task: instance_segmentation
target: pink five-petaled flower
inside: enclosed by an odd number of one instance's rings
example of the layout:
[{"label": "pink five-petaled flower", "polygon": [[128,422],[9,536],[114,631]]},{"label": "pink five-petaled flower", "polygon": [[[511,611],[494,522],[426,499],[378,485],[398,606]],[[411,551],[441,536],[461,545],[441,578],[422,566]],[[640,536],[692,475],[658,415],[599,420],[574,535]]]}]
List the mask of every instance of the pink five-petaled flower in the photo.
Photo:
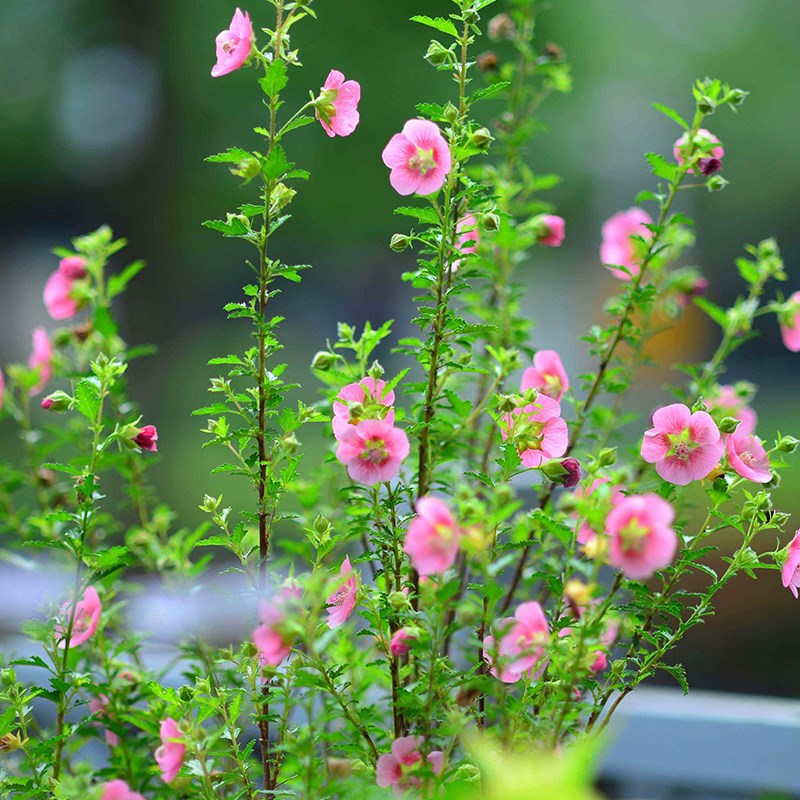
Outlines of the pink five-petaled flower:
[{"label": "pink five-petaled flower", "polygon": [[75,604],[74,611],[71,603],[64,603],[61,608],[61,621],[56,623],[56,632],[59,638],[58,647],[65,648],[67,632],[70,628],[70,619],[72,619],[72,624],[69,642],[71,648],[81,645],[94,635],[98,626],[102,610],[102,606],[96,589],[92,586],[88,586],[83,594],[83,598]]},{"label": "pink five-petaled flower", "polygon": [[514,683],[524,676],[534,678],[541,674],[547,664],[543,661],[544,649],[549,633],[549,624],[542,608],[538,602],[526,602],[517,607],[514,617],[502,618],[494,624],[496,635],[487,636],[483,645],[483,658],[489,665],[491,674],[505,683]]},{"label": "pink five-petaled flower", "polygon": [[164,783],[169,783],[175,779],[182,766],[186,749],[182,735],[175,720],[171,718],[166,718],[160,722],[160,736],[162,744],[155,752],[154,757],[161,771],[161,778]]},{"label": "pink five-petaled flower", "polygon": [[56,320],[66,319],[75,315],[80,307],[79,301],[73,297],[74,283],[87,275],[86,260],[78,256],[72,256],[60,260],[58,269],[49,278],[45,285],[43,295],[44,303],[51,317]]},{"label": "pink five-petaled flower", "polygon": [[[470,213],[461,218],[458,222],[456,228],[457,235],[455,247],[462,255],[468,255],[476,252],[479,246],[480,238],[478,227],[478,221],[474,214]],[[453,274],[460,268],[461,260],[456,258],[451,264],[450,269]]]},{"label": "pink five-petaled flower", "polygon": [[[600,255],[602,263],[608,266],[613,275],[621,280],[630,280],[632,276],[637,276],[641,270],[640,262],[643,256],[641,243],[631,237],[636,235],[648,240],[651,236],[650,230],[645,226],[653,222],[652,218],[642,209],[635,207],[616,213],[605,222],[602,228],[602,240]],[[613,267],[625,267],[628,272]]]},{"label": "pink five-petaled flower", "polygon": [[[575,497],[586,499],[599,490],[607,493],[609,508],[616,506],[624,497],[622,490],[625,487],[610,485],[606,490],[600,489],[605,485],[610,483],[610,479],[606,478],[600,478],[594,480],[587,489],[577,491]],[[583,545],[587,544],[597,536],[598,532],[589,522],[584,519],[578,529],[577,536],[577,542]]]},{"label": "pink five-petaled flower", "polygon": [[384,164],[391,169],[390,180],[392,187],[401,195],[429,195],[440,190],[451,167],[451,157],[448,145],[437,125],[430,121],[419,119],[411,119],[405,123],[402,133],[395,134],[383,150],[382,157]]},{"label": "pink five-petaled flower", "polygon": [[145,800],[142,795],[132,790],[124,780],[118,779],[103,783],[103,792],[100,796],[99,800]]},{"label": "pink five-petaled flower", "polygon": [[357,107],[360,100],[361,91],[360,84],[353,80],[345,80],[345,76],[337,70],[331,70],[322,88],[319,98],[315,101],[316,115],[329,137],[350,135],[356,128],[359,122],[359,114]]},{"label": "pink five-petaled flower", "polygon": [[565,236],[565,219],[559,216],[550,214],[545,214],[538,218],[540,230],[537,240],[539,244],[551,247],[559,247],[563,243]]},{"label": "pink five-petaled flower", "polygon": [[336,458],[347,467],[349,476],[355,481],[368,485],[374,485],[391,480],[399,471],[402,461],[408,456],[410,449],[409,441],[404,431],[394,427],[388,420],[368,419],[346,429],[340,437],[336,454]]},{"label": "pink five-petaled flower", "polygon": [[769,461],[762,444],[758,437],[744,433],[737,432],[725,435],[725,444],[730,465],[740,476],[757,483],[768,483],[772,477]]},{"label": "pink five-petaled flower", "polygon": [[437,775],[441,772],[443,765],[443,753],[439,751],[430,751],[425,758],[420,751],[424,741],[423,737],[417,736],[407,736],[396,739],[392,744],[390,753],[382,754],[377,761],[376,772],[377,785],[381,787],[393,787],[395,794],[399,796],[409,789],[421,786],[423,781],[419,773],[425,762],[432,773]]},{"label": "pink five-petaled flower", "polygon": [[341,625],[348,619],[356,604],[358,593],[358,580],[350,561],[349,556],[346,556],[340,568],[340,587],[327,598],[327,612],[328,616],[327,623],[328,627],[332,629]]},{"label": "pink five-petaled flower", "polygon": [[505,424],[500,431],[504,441],[512,432],[522,461],[525,466],[534,468],[549,460],[561,457],[566,451],[568,444],[568,432],[566,423],[560,416],[560,403],[541,393],[534,403],[516,409],[504,417]]},{"label": "pink five-petaled flower", "polygon": [[107,709],[109,702],[107,697],[101,694],[90,700],[88,705],[90,713],[97,715],[97,719],[95,724],[99,728],[104,731],[105,740],[109,746],[115,747],[119,744],[120,740],[117,734],[105,727],[105,723],[109,720]]},{"label": "pink five-petaled flower", "polygon": [[283,586],[272,599],[259,601],[259,617],[262,623],[253,633],[253,640],[259,651],[261,663],[276,667],[289,655],[294,643],[294,635],[289,631],[286,623],[291,614],[296,613],[296,603],[302,595],[302,589],[292,582]]},{"label": "pink five-petaled flower", "polygon": [[740,420],[740,424],[736,429],[736,433],[752,434],[756,431],[757,416],[755,411],[746,405],[744,400],[738,396],[734,387],[730,385],[719,386],[719,392],[717,396],[707,400],[708,407],[713,410],[719,410],[725,415]]},{"label": "pink five-petaled flower", "polygon": [[798,587],[800,587],[800,530],[798,530],[787,548],[787,556],[782,566],[781,571],[782,583],[785,588],[789,588],[795,598],[798,598]]},{"label": "pink five-petaled flower", "polygon": [[53,350],[51,342],[44,328],[38,327],[33,332],[33,350],[28,363],[30,369],[38,369],[38,382],[30,391],[31,397],[39,394],[46,386],[52,376],[52,362]]},{"label": "pink five-petaled flower", "polygon": [[409,524],[405,539],[404,550],[409,556],[413,567],[422,576],[442,573],[452,566],[457,554],[462,533],[446,504],[438,498],[427,496],[418,499],[415,505],[416,515]]},{"label": "pink five-petaled flower", "polygon": [[389,648],[392,656],[399,657],[408,653],[412,645],[417,639],[417,633],[405,627],[399,629],[392,635]]},{"label": "pink five-petaled flower", "polygon": [[570,385],[568,376],[557,352],[552,350],[540,350],[534,355],[533,366],[525,370],[522,377],[521,388],[523,392],[532,388],[537,390],[538,392],[560,402],[564,394],[568,390]]},{"label": "pink five-petaled flower", "polygon": [[[700,128],[694,138],[695,145],[694,150],[695,155],[700,153],[713,159],[720,162],[724,156],[725,152],[723,147],[719,143],[719,139],[714,135],[704,128]],[[673,154],[678,164],[681,165],[684,163],[684,154],[689,141],[688,137],[689,135],[687,131],[674,143]],[[690,167],[687,171],[688,174],[693,174],[694,170]],[[721,167],[721,162],[720,165],[715,172]]]},{"label": "pink five-petaled flower", "polygon": [[627,579],[643,580],[652,576],[654,572],[669,565],[673,559],[677,546],[677,536],[672,526],[674,512],[671,504],[653,492],[642,495],[625,497],[610,512],[606,521],[606,532],[609,537],[609,563],[620,570]]},{"label": "pink five-petaled flower", "polygon": [[800,291],[793,293],[785,305],[785,310],[779,313],[779,322],[782,339],[785,346],[791,352],[800,352]]},{"label": "pink five-petaled flower", "polygon": [[146,451],[157,452],[157,447],[158,433],[156,427],[152,425],[146,425],[141,428],[137,434],[132,440],[141,450]]},{"label": "pink five-petaled flower", "polygon": [[[368,376],[356,383],[349,384],[342,388],[333,403],[333,409],[334,415],[332,421],[334,435],[338,441],[347,429],[358,424],[363,418],[378,418],[386,420],[390,424],[394,424],[394,412],[391,407],[395,399],[395,395],[392,390],[386,391],[386,383]],[[381,410],[380,406],[388,407],[389,411]]]},{"label": "pink five-petaled flower", "polygon": [[655,463],[658,475],[668,482],[682,486],[705,477],[717,466],[724,450],[724,445],[718,428],[709,414],[703,411],[691,412],[686,405],[676,403],[658,409],[653,416],[653,427],[645,432],[641,449],[641,456],[647,463]]},{"label": "pink five-petaled flower", "polygon": [[230,73],[240,68],[247,60],[251,53],[253,41],[253,29],[249,14],[237,8],[233,16],[229,29],[221,31],[216,38],[216,52],[217,62],[211,72],[212,77],[219,77]]}]

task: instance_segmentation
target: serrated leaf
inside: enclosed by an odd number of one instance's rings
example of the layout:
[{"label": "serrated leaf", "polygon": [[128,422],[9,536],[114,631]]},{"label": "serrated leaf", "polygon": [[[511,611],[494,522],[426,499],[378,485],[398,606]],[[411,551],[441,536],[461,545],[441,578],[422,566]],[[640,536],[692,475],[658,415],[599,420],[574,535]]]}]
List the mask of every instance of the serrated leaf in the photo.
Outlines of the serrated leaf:
[{"label": "serrated leaf", "polygon": [[101,402],[100,397],[100,391],[96,379],[88,378],[80,381],[76,384],[74,394],[77,410],[92,423],[96,423]]},{"label": "serrated leaf", "polygon": [[259,79],[259,84],[266,95],[272,99],[277,96],[280,92],[288,83],[288,78],[286,74],[286,63],[281,59],[274,59],[266,71],[265,77]]},{"label": "serrated leaf", "polygon": [[659,103],[653,103],[652,107],[671,119],[684,129],[689,131],[689,127],[680,115],[673,109]]},{"label": "serrated leaf", "polygon": [[265,177],[269,180],[276,180],[280,178],[287,172],[291,165],[287,160],[283,148],[279,145],[274,145],[264,163],[263,169]]},{"label": "serrated leaf", "polygon": [[724,309],[705,298],[701,296],[695,296],[693,299],[694,304],[707,314],[710,318],[723,328],[726,328],[728,319],[727,313]]},{"label": "serrated leaf", "polygon": [[209,156],[204,159],[206,162],[217,163],[233,163],[238,164],[244,160],[253,157],[252,153],[237,147],[233,147],[223,152]]},{"label": "serrated leaf", "polygon": [[426,15],[415,15],[410,18],[410,20],[434,29],[452,36],[456,38],[460,37],[458,31],[452,21],[441,17],[437,17],[433,18]]},{"label": "serrated leaf", "polygon": [[439,224],[440,220],[435,210],[429,207],[411,207],[406,206],[393,209],[395,214],[411,217],[416,219],[425,224],[430,224],[434,225]]},{"label": "serrated leaf", "polygon": [[660,154],[650,152],[646,154],[646,159],[650,164],[654,175],[670,182],[674,182],[678,167],[666,161]]},{"label": "serrated leaf", "polygon": [[500,81],[478,90],[468,97],[468,102],[469,106],[479,100],[487,99],[503,91],[511,85],[511,81]]},{"label": "serrated leaf", "polygon": [[127,286],[130,281],[145,267],[145,263],[142,259],[127,266],[121,273],[111,276],[108,281],[107,288],[108,299],[110,299],[120,294]]}]

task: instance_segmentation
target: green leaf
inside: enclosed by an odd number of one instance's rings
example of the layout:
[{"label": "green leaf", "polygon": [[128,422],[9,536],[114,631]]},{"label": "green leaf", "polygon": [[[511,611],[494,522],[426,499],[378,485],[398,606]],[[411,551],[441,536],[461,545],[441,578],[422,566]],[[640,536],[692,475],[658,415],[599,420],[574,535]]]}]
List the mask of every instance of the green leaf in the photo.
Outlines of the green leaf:
[{"label": "green leaf", "polygon": [[94,329],[105,338],[109,338],[114,336],[118,333],[118,328],[109,310],[103,306],[99,306],[95,309],[94,318]]},{"label": "green leaf", "polygon": [[77,410],[92,423],[96,422],[101,403],[99,387],[96,378],[88,378],[80,381],[76,384],[74,394]]},{"label": "green leaf", "polygon": [[204,159],[206,162],[217,163],[233,163],[238,164],[244,160],[250,158],[254,158],[253,154],[240,148],[233,147],[224,152],[209,156]]},{"label": "green leaf", "polygon": [[287,172],[291,165],[287,160],[283,148],[279,145],[275,145],[270,152],[264,163],[264,175],[269,180],[278,180]]},{"label": "green leaf", "polygon": [[416,105],[416,109],[419,114],[432,120],[440,122],[445,122],[446,120],[444,106],[433,103],[427,103],[423,102]]},{"label": "green leaf", "polygon": [[502,92],[511,85],[511,81],[500,81],[487,87],[478,90],[469,96],[467,103],[470,105],[481,99],[486,99]]},{"label": "green leaf", "polygon": [[288,78],[286,74],[286,65],[284,61],[280,59],[275,59],[266,70],[265,77],[259,80],[262,89],[266,95],[272,99],[277,96],[280,92],[288,83]]},{"label": "green leaf", "polygon": [[403,207],[395,208],[394,213],[400,215],[411,217],[416,219],[425,224],[437,225],[440,221],[436,211],[430,207],[407,207]]},{"label": "green leaf", "polygon": [[667,162],[665,158],[657,153],[647,153],[646,157],[651,166],[654,175],[670,182],[674,182],[677,172],[677,167]]},{"label": "green leaf", "polygon": [[695,296],[693,299],[694,304],[702,310],[714,321],[723,328],[727,327],[728,318],[727,313],[724,309],[705,298],[701,296]]},{"label": "green leaf", "polygon": [[281,133],[282,136],[292,130],[312,123],[316,120],[312,116],[302,115],[286,124]]},{"label": "green leaf", "polygon": [[685,695],[689,695],[689,688],[685,669],[681,664],[673,665],[658,663],[656,667],[658,669],[662,669],[671,675],[679,684]]},{"label": "green leaf", "polygon": [[684,129],[689,131],[689,127],[680,115],[673,109],[659,103],[653,103],[652,107],[671,119]]},{"label": "green leaf", "polygon": [[125,267],[121,273],[111,276],[108,281],[108,286],[107,290],[108,298],[111,299],[123,292],[131,280],[145,267],[145,263],[142,259]]},{"label": "green leaf", "polygon": [[439,17],[432,18],[426,15],[415,15],[410,18],[410,20],[434,29],[452,36],[458,38],[459,34],[453,22],[449,20]]}]

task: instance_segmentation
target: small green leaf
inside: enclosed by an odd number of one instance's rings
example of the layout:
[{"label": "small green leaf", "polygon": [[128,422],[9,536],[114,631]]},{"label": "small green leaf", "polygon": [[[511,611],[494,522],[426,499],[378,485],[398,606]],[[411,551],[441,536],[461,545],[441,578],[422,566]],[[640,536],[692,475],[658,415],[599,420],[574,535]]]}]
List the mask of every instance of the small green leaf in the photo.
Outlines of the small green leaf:
[{"label": "small green leaf", "polygon": [[426,15],[415,15],[410,18],[410,20],[434,29],[452,36],[458,38],[459,34],[453,22],[449,20],[439,17],[432,18]]},{"label": "small green leaf", "polygon": [[646,157],[651,166],[654,175],[670,182],[674,182],[677,172],[677,167],[666,161],[663,156],[656,153],[647,153]]},{"label": "small green leaf", "polygon": [[416,219],[425,224],[437,225],[440,221],[436,211],[430,207],[404,207],[395,208],[394,213],[400,215],[411,217]]},{"label": "small green leaf", "polygon": [[123,292],[131,280],[145,267],[145,263],[142,259],[129,265],[120,273],[109,278],[107,292],[109,299],[111,299]]},{"label": "small green leaf", "polygon": [[507,81],[500,81],[489,86],[478,90],[469,97],[467,102],[470,105],[481,99],[486,99],[500,93],[510,86],[511,86],[511,82]]},{"label": "small green leaf", "polygon": [[96,422],[101,403],[100,396],[100,391],[96,378],[88,378],[80,381],[76,384],[74,394],[77,410],[92,423]]},{"label": "small green leaf", "polygon": [[266,71],[265,77],[260,79],[259,82],[264,93],[271,99],[277,96],[280,92],[288,83],[288,78],[286,74],[286,63],[281,59],[272,60],[272,62]]},{"label": "small green leaf", "polygon": [[680,115],[673,109],[659,103],[654,103],[652,107],[671,119],[684,129],[689,131],[689,127]]}]

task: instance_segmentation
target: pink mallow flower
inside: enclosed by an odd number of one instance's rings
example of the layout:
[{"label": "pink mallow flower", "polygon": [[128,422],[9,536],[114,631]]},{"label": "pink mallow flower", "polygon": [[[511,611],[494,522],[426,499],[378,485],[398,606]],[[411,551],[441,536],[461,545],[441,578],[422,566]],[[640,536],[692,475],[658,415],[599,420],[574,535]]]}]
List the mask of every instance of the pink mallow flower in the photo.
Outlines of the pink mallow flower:
[{"label": "pink mallow flower", "polygon": [[404,551],[409,555],[412,566],[422,576],[442,573],[453,565],[458,551],[462,533],[446,504],[438,498],[427,496],[418,499],[415,505],[416,515],[409,524],[405,539]]},{"label": "pink mallow flower", "polygon": [[100,796],[99,800],[146,800],[142,795],[132,790],[124,780],[118,779],[107,782],[102,785],[103,792]]},{"label": "pink mallow flower", "polygon": [[549,633],[549,626],[543,609],[538,602],[525,602],[517,608],[514,617],[503,618],[497,621],[494,627],[496,635],[487,636],[483,645],[483,657],[488,664],[492,675],[505,683],[514,683],[524,676],[533,679],[542,673],[546,665],[544,659],[545,647]]},{"label": "pink mallow flower", "polygon": [[157,447],[158,433],[156,427],[152,425],[146,425],[141,428],[137,434],[132,440],[134,444],[144,451],[157,452]]},{"label": "pink mallow flower", "polygon": [[558,353],[553,350],[540,350],[534,355],[533,366],[525,370],[522,377],[521,388],[523,392],[531,388],[536,390],[541,395],[545,395],[559,402],[570,385],[568,376],[564,368]]},{"label": "pink mallow flower", "polygon": [[338,441],[347,429],[356,425],[363,419],[379,418],[385,420],[390,424],[394,424],[394,413],[392,406],[395,400],[395,395],[392,390],[386,391],[386,383],[368,376],[356,383],[349,384],[342,388],[333,403],[333,409],[334,415],[332,421],[334,435]]},{"label": "pink mallow flower", "polygon": [[725,435],[725,444],[730,466],[741,476],[751,481],[759,483],[768,483],[772,477],[769,461],[760,439],[753,435],[737,432]]},{"label": "pink mallow flower", "polygon": [[328,616],[327,623],[328,627],[332,629],[342,625],[349,617],[356,605],[358,593],[358,580],[350,561],[349,556],[346,556],[340,568],[340,587],[327,598],[327,612]]},{"label": "pink mallow flower", "polygon": [[[720,163],[724,156],[725,152],[723,147],[719,143],[719,139],[714,135],[704,128],[700,128],[694,138],[695,145],[693,158],[700,154],[705,157],[713,159]],[[683,165],[684,161],[684,157],[689,140],[689,133],[685,132],[674,144],[673,150],[673,154],[678,164]],[[690,167],[687,171],[688,174],[694,174],[694,169]],[[721,166],[721,162],[718,168],[712,171],[717,171]],[[701,171],[703,171],[702,164]]]},{"label": "pink mallow flower", "polygon": [[87,276],[86,260],[77,256],[62,259],[57,270],[49,278],[45,285],[43,295],[44,303],[51,317],[56,320],[62,320],[74,316],[80,308],[80,303],[74,296],[74,283]]},{"label": "pink mallow flower", "polygon": [[[648,240],[652,234],[646,225],[654,223],[652,219],[643,209],[634,207],[615,214],[605,222],[602,228],[602,240],[600,252],[601,260],[618,279],[627,281],[638,275],[641,270],[640,262],[644,254],[641,242],[630,237],[636,235]],[[613,267],[625,267],[628,272]]]},{"label": "pink mallow flower", "polygon": [[[461,218],[458,222],[456,228],[457,233],[455,246],[458,251],[464,255],[468,255],[476,252],[480,243],[480,239],[478,221],[474,214],[470,213]],[[450,270],[454,273],[459,269],[461,263],[460,259],[456,259],[451,263]]]},{"label": "pink mallow flower", "polygon": [[1,412],[4,404],[5,392],[6,391],[5,380],[2,370],[0,370],[0,410]]},{"label": "pink mallow flower", "polygon": [[504,441],[512,434],[517,446],[521,460],[525,466],[533,468],[541,466],[544,462],[564,455],[568,445],[568,432],[566,423],[560,416],[561,409],[559,402],[541,393],[534,402],[505,415],[501,433]]},{"label": "pink mallow flower", "polygon": [[293,584],[287,584],[281,588],[273,599],[259,601],[259,617],[262,623],[253,633],[253,640],[259,651],[261,663],[276,667],[289,655],[294,644],[294,634],[288,630],[287,621],[292,613],[296,611],[294,607],[302,594],[300,587]]},{"label": "pink mallow flower", "polygon": [[785,306],[785,310],[779,313],[779,323],[782,339],[785,346],[788,350],[795,353],[800,352],[800,290],[791,295]]},{"label": "pink mallow flower", "polygon": [[606,521],[606,532],[609,537],[609,564],[619,569],[627,579],[642,580],[651,577],[656,570],[663,569],[671,563],[677,548],[677,535],[672,526],[674,512],[671,504],[653,492],[642,495],[625,497],[610,512]]},{"label": "pink mallow flower", "polygon": [[393,787],[395,794],[399,796],[409,789],[420,787],[423,782],[419,772],[426,766],[434,775],[438,775],[442,770],[444,758],[442,751],[431,751],[424,757],[420,750],[424,742],[423,736],[407,736],[396,739],[392,744],[390,753],[382,754],[377,761],[376,772],[376,780],[379,787]]},{"label": "pink mallow flower", "polygon": [[676,403],[658,409],[653,416],[653,427],[644,433],[641,454],[644,461],[655,464],[658,475],[668,482],[682,486],[705,477],[718,465],[725,447],[718,428],[709,414],[704,411],[691,412],[687,405]]},{"label": "pink mallow flower", "polygon": [[413,631],[405,627],[397,630],[391,637],[389,649],[392,656],[396,658],[407,654],[411,648],[411,646],[417,639],[417,634]]},{"label": "pink mallow flower", "polygon": [[28,362],[29,369],[38,369],[38,383],[29,391],[32,397],[42,392],[52,376],[52,365],[53,351],[52,344],[44,328],[38,327],[33,332],[33,350]]},{"label": "pink mallow flower", "polygon": [[800,586],[800,530],[798,530],[788,546],[786,559],[783,564],[781,570],[782,583],[785,588],[789,588],[795,598],[798,598],[798,589]]},{"label": "pink mallow flower", "polygon": [[181,732],[179,731],[177,722],[170,717],[160,722],[160,736],[162,744],[155,752],[154,757],[161,771],[161,778],[164,783],[170,783],[178,775],[184,760],[186,749]]},{"label": "pink mallow flower", "polygon": [[368,485],[374,485],[391,480],[399,471],[402,461],[409,455],[410,445],[407,436],[403,430],[394,427],[388,420],[368,419],[348,427],[340,437],[336,455],[337,459],[346,466],[350,477],[355,481]]},{"label": "pink mallow flower", "polygon": [[105,723],[109,720],[107,710],[109,702],[107,697],[101,694],[91,699],[88,705],[90,713],[97,715],[96,725],[104,732],[105,740],[110,747],[115,747],[121,742],[117,734],[105,727]]},{"label": "pink mallow flower", "polygon": [[[593,481],[586,490],[579,490],[574,494],[579,498],[587,498],[599,491],[603,503],[607,505],[608,510],[617,505],[625,496],[622,490],[624,487],[617,485],[610,485],[610,478],[598,478]],[[593,540],[600,532],[592,527],[588,521],[584,520],[579,527],[577,533],[577,543],[584,545]]]},{"label": "pink mallow flower", "polygon": [[248,59],[251,53],[254,37],[252,24],[248,13],[243,13],[238,7],[233,16],[229,29],[221,31],[216,38],[216,52],[217,62],[211,72],[212,77],[219,77],[230,73],[240,68]]},{"label": "pink mallow flower", "polygon": [[550,214],[544,214],[538,218],[538,236],[537,240],[539,244],[551,247],[560,247],[564,240],[565,236],[565,219],[559,216]]},{"label": "pink mallow flower", "polygon": [[737,433],[752,434],[756,431],[757,419],[756,412],[746,404],[744,400],[738,396],[734,387],[730,385],[719,386],[719,392],[717,396],[706,400],[707,404],[710,409],[719,411],[724,415],[740,420],[740,423],[736,430]]},{"label": "pink mallow flower", "polygon": [[390,182],[394,189],[401,195],[429,195],[441,189],[451,168],[451,157],[448,145],[438,126],[430,121],[419,119],[411,119],[405,123],[402,132],[393,136],[383,151],[382,158],[385,165],[391,169]]},{"label": "pink mallow flower", "polygon": [[321,90],[321,94],[314,103],[316,110],[316,115],[329,137],[340,136],[347,136],[354,132],[359,122],[359,114],[357,107],[360,100],[361,91],[360,84],[353,80],[345,80],[345,76],[337,70],[331,70]]},{"label": "pink mallow flower", "polygon": [[70,639],[70,647],[74,648],[84,643],[93,636],[97,629],[102,611],[102,606],[96,589],[92,586],[88,586],[83,594],[83,598],[75,604],[74,611],[71,603],[64,603],[61,608],[61,621],[56,623],[56,632],[59,639],[58,648],[66,648],[66,634],[69,629],[70,619],[72,619],[72,625]]}]

